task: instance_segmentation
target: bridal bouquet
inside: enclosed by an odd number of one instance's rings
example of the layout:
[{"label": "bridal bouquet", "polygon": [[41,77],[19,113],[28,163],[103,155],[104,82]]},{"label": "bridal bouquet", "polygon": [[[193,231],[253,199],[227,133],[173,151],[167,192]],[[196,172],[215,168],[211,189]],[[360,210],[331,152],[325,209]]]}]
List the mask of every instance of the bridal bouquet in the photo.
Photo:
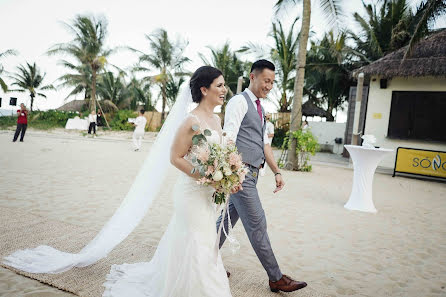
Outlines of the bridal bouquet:
[{"label": "bridal bouquet", "polygon": [[201,178],[196,182],[201,185],[210,185],[216,189],[213,195],[214,202],[217,204],[224,204],[232,189],[242,184],[249,169],[243,165],[241,156],[238,152],[234,142],[230,140],[225,141],[225,131],[223,134],[223,144],[209,143],[205,136],[211,136],[211,131],[206,129],[201,133],[193,136],[192,141],[193,145],[191,151],[191,162],[194,167],[190,173],[199,172]]}]

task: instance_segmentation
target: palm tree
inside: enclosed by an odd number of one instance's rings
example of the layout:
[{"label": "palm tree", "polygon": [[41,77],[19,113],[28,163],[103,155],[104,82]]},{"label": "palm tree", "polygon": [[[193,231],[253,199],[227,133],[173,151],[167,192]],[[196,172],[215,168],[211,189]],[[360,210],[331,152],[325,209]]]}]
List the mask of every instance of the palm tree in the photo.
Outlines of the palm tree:
[{"label": "palm tree", "polygon": [[[228,91],[226,98],[231,98],[235,94],[237,90],[238,78],[244,75],[244,73],[249,71],[249,64],[239,59],[236,52],[231,51],[229,41],[224,44],[219,48],[215,48],[208,46],[208,48],[211,52],[210,60],[200,53],[199,55],[202,61],[207,65],[212,66],[222,71]],[[227,100],[225,100],[222,109],[222,113],[224,113]]]},{"label": "palm tree", "polygon": [[112,53],[112,50],[108,50],[104,48],[104,43],[107,33],[107,23],[105,19],[97,19],[93,17],[81,16],[77,16],[72,25],[66,24],[68,28],[76,37],[69,43],[56,44],[48,52],[49,55],[59,54],[57,53],[67,54],[75,58],[81,65],[89,67],[85,73],[91,72],[91,79],[89,87],[91,93],[90,104],[90,108],[92,111],[96,111],[96,91],[98,71],[102,69],[107,61],[106,57]]},{"label": "palm tree", "polygon": [[[17,51],[10,49],[9,49],[1,53],[0,54],[0,59],[4,57],[6,57],[12,55],[17,55]],[[0,87],[2,88],[3,92],[7,92],[8,90],[8,88],[5,82],[2,78],[1,76],[0,77]],[[0,76],[3,72],[4,72],[4,68],[2,64],[0,63]]]},{"label": "palm tree", "polygon": [[350,36],[355,42],[358,56],[363,63],[367,64],[380,58],[387,54],[405,46],[409,44],[404,57],[408,57],[415,43],[422,38],[430,34],[431,31],[429,25],[433,23],[437,17],[446,11],[446,1],[422,1],[414,12],[410,9],[408,1],[404,0],[387,0],[382,2],[380,6],[374,4],[364,5],[366,13],[366,18],[357,13],[353,15],[355,20],[361,29],[359,35],[350,32]]},{"label": "palm tree", "polygon": [[150,81],[146,80],[137,79],[133,76],[130,80],[126,87],[126,93],[129,99],[130,103],[130,109],[136,109],[138,103],[143,103],[145,111],[154,111],[156,103],[152,101],[151,86]]},{"label": "palm tree", "polygon": [[181,77],[176,77],[170,74],[166,84],[166,90],[167,102],[170,108],[172,107],[179,93],[181,86],[185,81],[184,77],[180,76]]},{"label": "palm tree", "polygon": [[299,18],[296,18],[292,24],[288,32],[284,31],[281,21],[273,22],[270,34],[274,41],[274,46],[265,49],[261,46],[250,43],[246,46],[242,47],[241,52],[256,53],[260,59],[262,57],[269,54],[277,69],[277,75],[280,92],[280,97],[278,107],[278,112],[290,112],[290,108],[292,103],[292,97],[288,97],[288,93],[293,91],[295,77],[294,77],[297,60],[296,59],[299,38],[294,29],[294,27]]},{"label": "palm tree", "polygon": [[429,26],[434,23],[438,18],[446,13],[446,0],[426,0],[421,2],[417,10],[418,22],[417,22],[411,38],[409,42],[409,45],[405,53],[403,60],[404,60],[410,56],[415,45],[418,41],[426,35],[425,31],[429,31]]},{"label": "palm tree", "polygon": [[284,32],[281,22],[273,23],[273,28],[271,35],[274,39],[275,47],[272,49],[271,54],[272,59],[278,67],[278,76],[280,84],[281,93],[281,97],[279,105],[279,112],[289,112],[292,102],[292,98],[287,98],[287,91],[293,87],[294,79],[295,79],[294,75],[297,62],[296,59],[297,50],[299,42],[299,37],[294,31],[294,27],[298,19],[297,17],[292,24],[288,33]]},{"label": "palm tree", "polygon": [[347,33],[342,31],[335,37],[333,31],[326,33],[322,40],[318,42],[313,42],[310,49],[307,54],[307,59],[305,85],[306,94],[310,95],[311,101],[320,107],[326,105],[326,115],[327,121],[334,121],[333,110],[339,109],[347,98],[352,79],[350,75],[350,71],[357,67],[354,62],[355,51],[346,45]]},{"label": "palm tree", "polygon": [[113,104],[115,107],[115,109],[128,107],[130,105],[127,99],[126,92],[125,83],[123,80],[124,73],[122,72],[115,76],[111,71],[106,72],[98,78],[97,91],[98,98],[101,98],[107,104]]},{"label": "palm tree", "polygon": [[32,113],[33,108],[34,98],[40,96],[46,98],[46,95],[40,92],[40,90],[54,90],[54,87],[51,85],[41,86],[46,74],[41,74],[39,69],[35,63],[32,65],[27,63],[26,67],[22,65],[17,67],[18,73],[12,75],[11,78],[15,81],[11,84],[19,88],[10,91],[23,92],[29,91],[31,99],[30,109]]},{"label": "palm tree", "polygon": [[[294,86],[294,96],[292,108],[290,127],[290,131],[291,135],[295,131],[301,129],[302,111],[302,102],[304,82],[306,59],[306,49],[308,41],[310,27],[311,9],[311,0],[302,0],[303,4],[302,24],[300,33],[299,48],[297,59],[296,71],[297,73]],[[338,20],[341,13],[340,0],[319,0],[319,4],[327,16],[328,21],[333,22]],[[296,170],[299,168],[298,163],[298,159],[296,155],[296,139],[291,137],[287,163],[285,167],[288,169]],[[296,5],[299,0],[278,0],[275,6],[278,10],[285,7],[288,4]]]},{"label": "palm tree", "polygon": [[92,81],[91,77],[92,75],[90,66],[82,64],[78,65],[75,65],[67,61],[61,61],[61,63],[67,68],[71,69],[73,72],[65,74],[57,79],[62,82],[57,86],[59,88],[64,87],[73,88],[71,92],[66,96],[65,100],[72,96],[82,93],[84,93],[84,100],[88,100],[91,96],[91,81]]},{"label": "palm tree", "polygon": [[[155,68],[158,73],[151,77],[155,83],[159,85],[162,99],[162,112],[161,119],[164,120],[165,116],[165,110],[168,99],[167,96],[167,84],[169,79],[169,75],[180,76],[184,76],[183,69],[184,64],[190,61],[190,59],[183,56],[183,51],[188,44],[181,40],[173,42],[169,39],[167,31],[163,29],[159,29],[150,35],[145,35],[149,42],[151,53],[147,54],[132,48],[129,49],[140,54],[139,60],[140,65],[134,69],[137,71],[149,72],[151,71],[150,67]],[[148,63],[149,67],[142,66],[142,63]]]}]

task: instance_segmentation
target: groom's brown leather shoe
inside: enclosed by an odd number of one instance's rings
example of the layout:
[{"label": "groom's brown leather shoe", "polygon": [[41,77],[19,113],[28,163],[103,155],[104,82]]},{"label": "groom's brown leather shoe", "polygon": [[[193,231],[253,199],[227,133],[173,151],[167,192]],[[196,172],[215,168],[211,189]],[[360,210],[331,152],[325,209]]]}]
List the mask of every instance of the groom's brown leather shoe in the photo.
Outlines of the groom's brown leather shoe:
[{"label": "groom's brown leather shoe", "polygon": [[307,283],[298,281],[296,281],[292,279],[286,275],[283,275],[281,279],[275,282],[269,281],[269,285],[272,292],[277,292],[281,291],[286,292],[290,292],[298,290],[303,288],[307,286]]}]

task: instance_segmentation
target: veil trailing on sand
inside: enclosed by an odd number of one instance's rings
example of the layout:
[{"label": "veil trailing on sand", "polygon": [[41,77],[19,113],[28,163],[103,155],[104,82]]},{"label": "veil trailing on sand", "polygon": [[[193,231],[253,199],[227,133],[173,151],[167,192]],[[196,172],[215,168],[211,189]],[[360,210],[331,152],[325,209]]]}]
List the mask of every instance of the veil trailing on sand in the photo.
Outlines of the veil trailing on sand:
[{"label": "veil trailing on sand", "polygon": [[60,273],[75,267],[84,267],[92,264],[103,258],[130,234],[146,214],[154,199],[158,194],[164,182],[170,167],[170,149],[175,135],[178,128],[184,120],[193,105],[191,92],[188,81],[187,86],[181,93],[174,104],[145,161],[129,191],[119,207],[114,214],[92,241],[90,242],[77,254],[63,252],[48,246],[42,245],[32,249],[19,250],[3,259],[3,263],[20,270],[32,273]]}]

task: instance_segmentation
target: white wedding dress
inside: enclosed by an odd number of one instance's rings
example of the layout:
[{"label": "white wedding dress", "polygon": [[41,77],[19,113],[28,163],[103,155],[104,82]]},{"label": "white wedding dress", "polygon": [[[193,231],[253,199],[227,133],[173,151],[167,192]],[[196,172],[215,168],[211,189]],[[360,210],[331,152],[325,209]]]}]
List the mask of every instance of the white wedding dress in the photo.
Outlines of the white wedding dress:
[{"label": "white wedding dress", "polygon": [[[153,258],[148,262],[131,264],[113,265],[104,285],[105,286],[104,297],[121,297],[125,296],[140,297],[197,297],[226,297],[231,296],[228,279],[219,253],[216,261],[214,248],[217,236],[215,224],[216,220],[216,208],[211,197],[214,191],[211,187],[197,185],[197,181],[182,173],[175,186],[174,193],[174,214],[165,233],[160,241]],[[220,133],[211,129],[211,136],[206,136],[209,143],[220,143]]]}]

